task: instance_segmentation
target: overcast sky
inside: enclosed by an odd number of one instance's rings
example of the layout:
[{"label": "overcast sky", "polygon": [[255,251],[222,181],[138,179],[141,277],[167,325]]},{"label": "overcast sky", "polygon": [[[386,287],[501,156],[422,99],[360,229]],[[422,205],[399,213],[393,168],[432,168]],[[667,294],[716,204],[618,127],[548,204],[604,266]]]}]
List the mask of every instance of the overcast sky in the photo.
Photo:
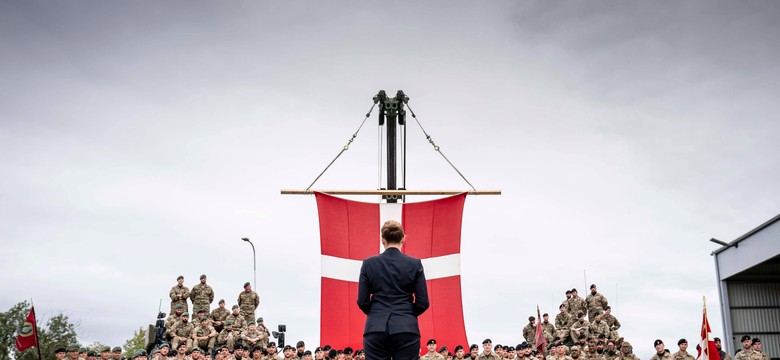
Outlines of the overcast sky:
[{"label": "overcast sky", "polygon": [[[218,297],[234,303],[243,283],[252,279],[252,249],[239,238],[250,237],[258,247],[259,312],[270,325],[287,324],[289,343],[301,339],[314,346],[319,340],[319,235],[314,197],[279,195],[280,188],[305,188],[341,148],[357,128],[378,89],[405,90],[420,121],[444,152],[478,189],[503,189],[503,195],[467,198],[462,237],[462,274],[464,309],[469,342],[519,343],[523,324],[538,304],[553,315],[566,289],[597,283],[624,325],[621,331],[643,359],[653,353],[652,340],[662,337],[673,351],[680,336],[695,342],[701,323],[702,296],[708,296],[714,335],[722,334],[710,237],[730,241],[779,213],[780,125],[778,121],[780,4],[769,1],[598,2],[496,1],[355,2],[36,1],[0,1],[0,285],[0,311],[32,297],[42,318],[62,311],[80,323],[80,342],[120,345],[139,327],[153,322],[161,297],[167,313],[169,290],[180,273],[189,287],[205,272]],[[319,181],[315,188],[377,188],[377,126],[372,116],[351,147]],[[432,149],[415,123],[408,126],[408,189],[464,189],[468,187]]]}]

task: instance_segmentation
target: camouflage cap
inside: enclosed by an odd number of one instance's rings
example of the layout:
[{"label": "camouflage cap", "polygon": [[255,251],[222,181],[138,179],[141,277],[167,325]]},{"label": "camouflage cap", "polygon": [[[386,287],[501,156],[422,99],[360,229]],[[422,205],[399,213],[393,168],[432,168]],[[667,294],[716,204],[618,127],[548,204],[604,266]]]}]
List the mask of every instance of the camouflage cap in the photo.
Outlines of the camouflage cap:
[{"label": "camouflage cap", "polygon": [[204,274],[202,274],[201,276],[200,274],[200,279],[205,279],[208,277]]},{"label": "camouflage cap", "polygon": [[117,346],[113,348],[112,351],[113,352],[122,352],[122,348],[118,346]]}]

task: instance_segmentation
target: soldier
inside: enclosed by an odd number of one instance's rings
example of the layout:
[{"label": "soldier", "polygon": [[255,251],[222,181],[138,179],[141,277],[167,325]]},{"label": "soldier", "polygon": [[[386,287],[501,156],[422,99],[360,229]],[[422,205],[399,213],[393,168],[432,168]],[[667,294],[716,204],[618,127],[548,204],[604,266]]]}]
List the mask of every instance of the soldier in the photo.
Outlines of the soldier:
[{"label": "soldier", "polygon": [[269,342],[268,345],[267,350],[268,354],[266,358],[268,360],[283,360],[283,359],[277,352],[276,342]]},{"label": "soldier", "polygon": [[566,346],[560,341],[556,342],[555,342],[551,348],[551,360],[572,360],[574,359],[570,356],[566,355]]},{"label": "soldier", "polygon": [[589,335],[591,339],[600,337],[598,336],[602,334],[606,340],[611,334],[608,324],[602,320],[601,312],[594,312],[594,321],[590,324],[589,329]]},{"label": "soldier", "polygon": [[765,360],[769,360],[770,358],[767,352],[765,352],[761,351],[761,342],[759,338],[753,338],[751,341],[751,345],[755,356],[756,354],[756,359]]},{"label": "soldier", "polygon": [[571,297],[571,290],[569,290],[567,289],[565,293],[565,298],[562,302],[561,305],[566,305],[568,309],[568,302]]},{"label": "soldier", "polygon": [[544,330],[550,334],[555,334],[555,326],[551,323],[549,321],[549,315],[545,312],[542,316],[542,326]]},{"label": "soldier", "polygon": [[208,315],[210,311],[210,305],[214,299],[214,294],[213,290],[210,286],[206,284],[207,278],[205,274],[200,275],[200,283],[194,286],[190,294],[190,298],[192,302],[193,306],[193,312],[196,313],[203,308]]},{"label": "soldier", "polygon": [[180,320],[181,316],[184,311],[184,305],[180,304],[178,304],[174,307],[174,311],[171,313],[169,315],[166,319],[164,324],[166,331],[166,332],[171,329],[176,322]]},{"label": "soldier", "polygon": [[650,360],[673,360],[672,356],[668,350],[665,350],[665,347],[663,341],[659,339],[658,339],[654,341],[654,345],[656,352],[651,358]]},{"label": "soldier", "polygon": [[[208,320],[207,313],[204,309],[200,309],[200,310],[196,315],[191,321],[193,325],[193,327],[199,327],[203,319]],[[200,348],[205,351],[206,349],[202,347]],[[210,326],[210,322],[209,320],[209,324]]]},{"label": "soldier", "polygon": [[[112,360],[120,360],[122,352],[122,348],[118,346],[117,346],[112,349]],[[167,331],[167,328],[166,329]]]},{"label": "soldier", "polygon": [[535,344],[535,320],[536,320],[534,316],[530,316],[528,319],[529,323],[524,326],[522,330],[522,334],[525,341],[532,345]]},{"label": "soldier", "polygon": [[269,339],[270,339],[271,333],[268,329],[264,324],[264,322],[263,317],[258,317],[257,322],[257,329],[265,334],[265,338],[261,341],[260,345],[264,347],[266,346]]},{"label": "soldier", "polygon": [[555,330],[554,334],[559,337],[560,340],[565,341],[569,338],[569,330],[573,322],[570,315],[568,314],[566,305],[562,303],[559,307],[559,314],[556,315],[555,322]]},{"label": "soldier", "polygon": [[584,300],[580,297],[578,295],[576,288],[571,289],[571,296],[567,303],[567,308],[570,315],[576,316],[579,312],[586,313],[587,311],[586,305]]},{"label": "soldier", "polygon": [[55,358],[58,360],[62,360],[65,358],[66,354],[66,348],[64,347],[58,346],[60,347],[55,348],[54,351]]},{"label": "soldier", "polygon": [[[620,337],[617,331],[621,326],[620,322],[618,320],[615,316],[611,314],[611,307],[607,305],[604,309],[604,314],[602,320],[606,322],[610,329],[610,334],[609,338],[613,339],[617,339]],[[616,347],[620,345],[616,344]]]},{"label": "soldier", "polygon": [[103,347],[99,349],[99,356],[100,360],[110,360],[111,348],[108,346],[103,346]]},{"label": "soldier", "polygon": [[591,338],[588,342],[587,350],[584,354],[583,358],[586,360],[604,360],[604,358],[603,354],[599,354],[597,351],[597,342],[595,339]]},{"label": "soldier", "polygon": [[136,352],[133,357],[134,360],[147,360],[148,358],[147,354],[145,350],[142,349],[137,351]]},{"label": "soldier", "polygon": [[192,324],[190,324],[188,319],[189,315],[187,312],[183,312],[181,318],[181,320],[175,323],[171,329],[168,334],[172,340],[173,347],[178,348],[179,344],[182,343],[186,344],[187,349],[192,349],[192,342],[190,338],[192,334],[193,328]]},{"label": "soldier", "polygon": [[595,284],[590,285],[590,294],[586,297],[585,302],[587,306],[589,320],[593,321],[592,320],[594,317],[596,312],[603,312],[608,303],[607,299],[601,294],[597,292],[597,288]]},{"label": "soldier", "polygon": [[69,360],[78,360],[79,350],[79,345],[77,344],[72,344],[67,347],[67,352],[68,352],[67,356]]},{"label": "soldier", "polygon": [[362,349],[360,349],[356,351],[355,355],[356,360],[364,360],[366,359],[364,350]]},{"label": "soldier", "polygon": [[735,354],[734,360],[756,360],[756,358],[753,354],[751,337],[745,334],[741,339],[742,349]]},{"label": "soldier", "polygon": [[218,304],[220,305],[212,311],[209,316],[216,331],[220,332],[223,328],[223,324],[231,312],[225,308],[225,300],[221,299]]},{"label": "soldier", "polygon": [[203,359],[203,350],[198,347],[196,347],[191,350],[191,359],[194,360],[199,360]]},{"label": "soldier", "polygon": [[226,347],[229,351],[233,351],[235,347],[236,342],[241,339],[241,331],[234,329],[233,324],[231,320],[226,320],[224,323],[224,328],[218,335],[216,342],[216,346],[221,347]]},{"label": "soldier", "polygon": [[283,354],[284,360],[294,360],[295,358],[295,348],[289,345],[286,345],[283,350]]},{"label": "soldier", "polygon": [[234,328],[241,330],[242,332],[248,330],[248,324],[244,317],[240,313],[238,305],[233,305],[231,314],[227,316],[226,320],[231,320],[233,324]]},{"label": "soldier", "polygon": [[247,331],[242,334],[243,343],[252,346],[258,345],[261,340],[265,337],[265,334],[257,330],[255,323],[250,323]]},{"label": "soldier", "polygon": [[[300,359],[302,359],[305,351],[305,342],[303,341],[298,341],[296,344],[296,356]],[[255,328],[259,329],[257,330],[262,332],[258,323]],[[262,318],[258,318],[258,322],[259,323]]]},{"label": "soldier", "polygon": [[171,299],[171,309],[170,313],[174,313],[177,304],[182,304],[184,311],[188,311],[188,307],[187,300],[190,296],[190,292],[188,288],[183,285],[184,277],[181,275],[177,277],[177,285],[173,286],[170,291],[169,295]]},{"label": "soldier", "polygon": [[582,348],[578,345],[573,345],[570,349],[570,357],[571,355],[572,359],[577,360],[581,358],[582,356]]},{"label": "soldier", "polygon": [[479,354],[479,346],[476,344],[472,344],[469,349],[469,355],[468,359],[473,360],[477,359],[477,358]]},{"label": "soldier", "polygon": [[622,360],[640,360],[640,358],[634,354],[633,353],[633,349],[632,345],[627,341],[625,341],[621,344],[620,351],[621,353],[619,359]]},{"label": "soldier", "polygon": [[212,353],[214,349],[215,339],[217,335],[216,331],[210,324],[208,318],[204,317],[200,318],[200,322],[199,326],[195,327],[192,332],[191,336],[193,340],[193,345],[205,350],[208,353]]},{"label": "soldier", "polygon": [[479,360],[501,360],[499,356],[494,352],[492,350],[492,342],[490,339],[486,339],[482,341],[483,349],[483,353],[482,353],[476,358]]},{"label": "soldier", "polygon": [[251,289],[251,285],[248,281],[244,285],[244,291],[241,292],[238,297],[238,303],[240,310],[241,315],[248,321],[254,322],[255,316],[255,311],[259,304],[259,297],[257,293]]},{"label": "soldier", "polygon": [[577,312],[577,318],[578,320],[573,323],[571,327],[570,334],[571,339],[579,339],[579,335],[585,335],[586,339],[588,336],[589,328],[589,324],[587,320],[585,320],[585,316],[583,312]]},{"label": "soldier", "polygon": [[732,359],[731,355],[724,351],[722,349],[721,339],[719,337],[715,337],[714,340],[715,343],[720,356],[720,360],[732,360]]},{"label": "soldier", "polygon": [[672,355],[675,360],[695,360],[693,356],[691,354],[687,353],[688,343],[686,339],[683,338],[678,341],[678,348],[679,348],[678,352],[677,352]]},{"label": "soldier", "polygon": [[616,341],[610,340],[608,340],[606,350],[604,353],[605,360],[614,360],[620,357],[620,353],[617,349],[615,342]]}]

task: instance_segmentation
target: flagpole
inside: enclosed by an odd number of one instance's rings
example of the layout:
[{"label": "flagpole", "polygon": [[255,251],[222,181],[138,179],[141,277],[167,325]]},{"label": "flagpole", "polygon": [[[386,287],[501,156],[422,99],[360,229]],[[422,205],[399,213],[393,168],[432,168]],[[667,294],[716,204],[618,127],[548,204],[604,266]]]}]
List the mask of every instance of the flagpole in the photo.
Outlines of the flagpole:
[{"label": "flagpole", "polygon": [[31,309],[33,316],[33,320],[34,332],[36,348],[38,356],[38,360],[42,360],[42,357],[40,348],[40,344],[38,336],[37,318],[34,311],[34,304],[32,298],[31,299]]},{"label": "flagpole", "polygon": [[[542,320],[540,313],[540,309],[538,304],[537,306],[537,325],[535,331],[535,337],[536,339],[536,334],[539,327],[541,326]],[[546,352],[545,351],[545,346],[541,346],[541,352],[543,359],[544,357]],[[539,344],[535,344],[535,348],[539,349]],[[544,338],[544,335],[542,331],[542,338]]]}]

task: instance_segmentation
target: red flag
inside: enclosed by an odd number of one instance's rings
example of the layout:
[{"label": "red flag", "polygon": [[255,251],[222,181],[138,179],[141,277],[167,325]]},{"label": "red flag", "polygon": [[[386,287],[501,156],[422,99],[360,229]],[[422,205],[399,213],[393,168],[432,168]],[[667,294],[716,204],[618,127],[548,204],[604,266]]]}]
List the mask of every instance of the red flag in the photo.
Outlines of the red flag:
[{"label": "red flag", "polygon": [[22,326],[17,337],[16,342],[16,346],[19,352],[34,346],[38,346],[37,335],[37,330],[34,309],[35,308],[31,307],[30,313]]},{"label": "red flag", "polygon": [[[385,220],[395,220],[402,223],[408,239],[402,250],[405,254],[422,260],[425,271],[431,307],[418,318],[422,339],[435,338],[439,344],[451,346],[467,343],[463,316],[460,277],[460,243],[462,212],[466,194],[420,203],[367,203],[348,200],[316,192],[319,216],[322,259],[321,288],[321,311],[320,344],[329,344],[335,348],[353,347],[362,348],[363,331],[366,317],[356,305],[359,272],[363,259],[380,253],[380,229]],[[422,342],[421,351],[426,348]]]},{"label": "red flag", "polygon": [[537,321],[535,337],[536,350],[543,354],[545,353],[546,345],[547,345],[545,336],[544,335],[544,331],[541,322],[541,318]]},{"label": "red flag", "polygon": [[710,339],[710,331],[711,331],[707,317],[706,306],[703,313],[703,322],[701,332],[701,339],[700,343],[697,347],[698,352],[697,357],[698,360],[721,360],[717,347],[714,341]]}]

